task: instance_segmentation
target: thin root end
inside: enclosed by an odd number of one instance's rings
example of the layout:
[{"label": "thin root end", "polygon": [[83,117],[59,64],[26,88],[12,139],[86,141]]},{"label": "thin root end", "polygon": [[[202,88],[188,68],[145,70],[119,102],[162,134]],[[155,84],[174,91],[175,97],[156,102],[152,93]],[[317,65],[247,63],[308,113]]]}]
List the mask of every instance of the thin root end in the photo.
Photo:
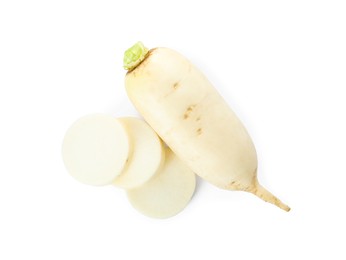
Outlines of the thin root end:
[{"label": "thin root end", "polygon": [[253,189],[249,190],[252,193],[263,200],[267,202],[271,203],[275,205],[281,209],[287,212],[288,212],[291,210],[289,206],[288,206],[282,202],[275,196],[263,187],[257,182]]},{"label": "thin root end", "polygon": [[276,199],[280,202],[276,204],[275,205],[287,212],[289,212],[291,209],[289,206],[283,203],[279,200],[278,199]]}]

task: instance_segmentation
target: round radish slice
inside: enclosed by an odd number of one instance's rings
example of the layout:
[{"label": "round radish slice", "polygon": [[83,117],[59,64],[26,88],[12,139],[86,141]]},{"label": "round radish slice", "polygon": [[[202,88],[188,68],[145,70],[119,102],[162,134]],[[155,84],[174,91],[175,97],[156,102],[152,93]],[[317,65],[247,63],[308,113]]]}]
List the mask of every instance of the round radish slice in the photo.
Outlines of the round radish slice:
[{"label": "round radish slice", "polygon": [[167,148],[166,151],[166,158],[163,166],[153,178],[140,187],[135,189],[129,190],[127,192],[128,199],[135,209],[147,216],[155,218],[167,218],[175,215],[184,209],[190,200],[194,192],[196,183],[195,174],[179,159],[175,156],[171,150]]},{"label": "round radish slice", "polygon": [[132,146],[132,152],[127,165],[122,174],[115,179],[114,184],[119,187],[126,189],[131,189],[140,186],[152,178],[159,168],[164,160],[164,150],[161,140],[151,127],[144,121],[137,118],[129,117],[119,119],[124,125],[131,140]]},{"label": "round radish slice", "polygon": [[63,140],[62,153],[64,163],[68,171],[74,178],[83,183],[91,185],[104,185],[111,184],[118,175],[120,174],[126,163],[129,155],[129,139],[125,129],[121,122],[111,116],[98,114],[86,116],[76,121],[68,130]]}]

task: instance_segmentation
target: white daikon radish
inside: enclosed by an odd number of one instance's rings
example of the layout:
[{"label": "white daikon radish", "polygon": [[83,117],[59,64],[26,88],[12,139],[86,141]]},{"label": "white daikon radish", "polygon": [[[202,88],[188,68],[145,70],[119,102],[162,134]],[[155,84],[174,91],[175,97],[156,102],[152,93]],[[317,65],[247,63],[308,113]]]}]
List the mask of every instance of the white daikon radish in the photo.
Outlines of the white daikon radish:
[{"label": "white daikon radish", "polygon": [[83,117],[75,122],[68,130],[63,141],[62,152],[63,160],[68,171],[74,178],[83,183],[91,185],[102,185],[111,184],[114,180],[122,171],[127,161],[130,150],[129,139],[125,129],[121,122],[112,116],[96,114],[98,115],[90,115]]},{"label": "white daikon radish", "polygon": [[167,218],[175,215],[182,211],[189,202],[194,192],[196,184],[195,174],[168,148],[166,148],[166,157],[164,165],[153,178],[140,187],[133,189],[127,191],[128,199],[135,209],[147,216],[155,218]]},{"label": "white daikon radish", "polygon": [[145,119],[177,156],[181,159],[197,174],[209,182],[223,189],[246,191],[254,194],[264,200],[273,204],[289,212],[290,208],[261,186],[257,180],[257,157],[254,145],[244,126],[222,97],[203,74],[188,60],[183,56],[175,51],[167,48],[156,48],[149,51],[140,43],[138,43],[125,52],[124,67],[129,70],[125,79],[125,84],[128,95],[133,104]]},{"label": "white daikon radish", "polygon": [[131,189],[140,186],[152,178],[164,161],[164,150],[163,143],[153,129],[144,121],[137,118],[130,117],[126,118],[118,118],[123,124],[126,129],[132,144],[132,151],[127,164],[120,176],[115,179],[114,184],[119,187],[126,189]]}]

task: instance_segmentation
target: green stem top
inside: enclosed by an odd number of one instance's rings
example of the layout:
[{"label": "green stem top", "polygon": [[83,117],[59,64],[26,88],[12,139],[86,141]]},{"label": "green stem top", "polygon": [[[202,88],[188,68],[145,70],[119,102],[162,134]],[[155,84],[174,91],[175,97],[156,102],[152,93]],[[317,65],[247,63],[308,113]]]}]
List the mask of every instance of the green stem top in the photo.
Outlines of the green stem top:
[{"label": "green stem top", "polygon": [[140,62],[144,60],[145,57],[148,52],[148,50],[141,42],[137,42],[137,43],[125,51],[124,56],[123,62],[123,66],[125,69],[130,71],[131,70],[135,68]]}]

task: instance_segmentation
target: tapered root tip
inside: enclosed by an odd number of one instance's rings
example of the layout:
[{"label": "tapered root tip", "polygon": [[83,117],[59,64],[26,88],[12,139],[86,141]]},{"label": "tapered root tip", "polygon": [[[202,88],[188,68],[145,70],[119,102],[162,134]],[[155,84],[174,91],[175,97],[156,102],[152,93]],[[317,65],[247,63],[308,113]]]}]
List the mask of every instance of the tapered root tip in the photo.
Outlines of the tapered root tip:
[{"label": "tapered root tip", "polygon": [[282,202],[275,196],[263,187],[257,182],[253,188],[248,191],[252,193],[255,195],[265,201],[273,204],[285,211],[287,212],[290,211],[290,207],[285,204]]}]

